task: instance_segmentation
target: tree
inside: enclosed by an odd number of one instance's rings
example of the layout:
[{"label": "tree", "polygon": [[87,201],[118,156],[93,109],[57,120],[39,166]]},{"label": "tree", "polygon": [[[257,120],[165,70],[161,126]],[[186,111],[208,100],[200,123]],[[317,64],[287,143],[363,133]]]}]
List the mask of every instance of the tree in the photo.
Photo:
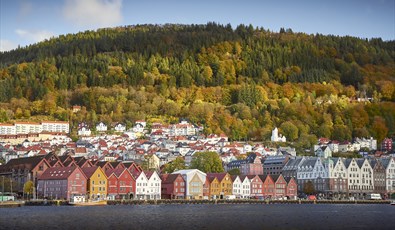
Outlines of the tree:
[{"label": "tree", "polygon": [[181,157],[177,157],[176,159],[166,164],[165,165],[163,170],[161,171],[164,173],[173,173],[174,171],[181,170],[186,168],[185,164],[185,160]]},{"label": "tree", "polygon": [[231,175],[240,175],[241,174],[240,169],[236,168],[230,170],[227,172]]},{"label": "tree", "polygon": [[190,168],[193,169],[198,169],[206,173],[213,173],[224,172],[223,165],[222,167],[222,162],[219,156],[216,152],[198,152],[193,155],[193,159],[192,159]]},{"label": "tree", "polygon": [[305,182],[304,186],[303,191],[305,194],[309,194],[310,195],[315,193],[315,190],[313,182],[309,180],[310,181]]},{"label": "tree", "polygon": [[288,140],[293,141],[297,139],[298,137],[298,129],[292,122],[288,121],[285,122],[280,125],[280,129],[283,134]]},{"label": "tree", "polygon": [[30,196],[33,192],[34,186],[33,181],[27,181],[24,185],[24,186],[23,190],[25,194],[26,194],[28,199],[30,198]]}]

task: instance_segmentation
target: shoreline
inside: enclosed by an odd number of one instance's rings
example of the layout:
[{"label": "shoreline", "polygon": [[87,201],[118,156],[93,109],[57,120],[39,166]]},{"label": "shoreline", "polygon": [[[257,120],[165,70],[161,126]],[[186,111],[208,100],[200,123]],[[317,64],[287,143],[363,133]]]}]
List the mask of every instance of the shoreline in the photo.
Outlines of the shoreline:
[{"label": "shoreline", "polygon": [[[159,205],[176,204],[180,205],[185,204],[205,204],[209,205],[224,204],[261,204],[265,205],[276,204],[343,204],[384,204],[388,205],[391,204],[391,200],[357,200],[353,201],[345,200],[240,200],[174,200],[168,200],[162,199],[164,200],[108,200],[104,205],[102,201],[99,206],[114,205]],[[0,203],[0,208],[10,208],[26,206],[72,206],[72,203],[62,200],[52,200],[48,201],[42,200],[36,201],[22,201],[4,202]],[[88,202],[76,206],[96,206],[94,205],[83,205],[85,204],[89,204]]]}]

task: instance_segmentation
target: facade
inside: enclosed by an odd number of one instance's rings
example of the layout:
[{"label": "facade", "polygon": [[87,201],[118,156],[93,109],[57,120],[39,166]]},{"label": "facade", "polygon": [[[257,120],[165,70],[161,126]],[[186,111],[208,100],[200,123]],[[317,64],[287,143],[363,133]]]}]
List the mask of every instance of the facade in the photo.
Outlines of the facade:
[{"label": "facade", "polygon": [[387,197],[390,197],[391,195],[391,194],[395,193],[395,161],[393,157],[391,158],[384,158],[380,159],[386,171],[385,176],[385,180]]},{"label": "facade", "polygon": [[42,131],[45,132],[66,133],[70,133],[69,127],[69,123],[68,122],[58,121],[44,121],[41,123],[42,127]]},{"label": "facade", "polygon": [[16,129],[15,125],[11,124],[0,124],[0,135],[16,135]]},{"label": "facade", "polygon": [[126,126],[124,124],[120,123],[119,123],[115,125],[114,130],[117,132],[125,132],[126,130]]},{"label": "facade", "polygon": [[15,127],[17,135],[18,134],[22,134],[37,133],[41,133],[42,131],[42,126],[40,123],[26,122],[15,122]]},{"label": "facade", "polygon": [[324,146],[320,146],[315,150],[315,154],[318,158],[319,157],[325,158],[332,157],[332,153],[331,149],[327,146],[326,145]]},{"label": "facade", "polygon": [[181,174],[184,179],[186,183],[186,195],[185,195],[187,199],[202,199],[203,197],[203,184],[205,183],[206,179],[206,174],[203,172],[197,169],[188,169],[184,170],[179,170],[172,173],[175,174]]},{"label": "facade", "polygon": [[301,163],[298,168],[297,175],[296,179],[297,177],[298,191],[303,192],[305,184],[310,181],[313,183],[316,192],[324,192],[328,190],[328,172],[325,168],[322,162],[321,158],[315,157],[308,157],[310,158],[305,158]]},{"label": "facade", "polygon": [[241,179],[242,183],[241,198],[247,198],[247,199],[251,197],[251,183],[250,179],[246,176],[240,176],[240,181]]},{"label": "facade", "polygon": [[264,198],[266,199],[270,199],[275,197],[275,182],[272,177],[271,175],[261,175],[260,177],[263,182],[263,190],[262,190]]},{"label": "facade", "polygon": [[105,171],[108,179],[108,186],[107,190],[108,194],[107,198],[111,200],[118,199],[134,199],[135,190],[135,186],[136,182],[132,174],[125,168],[119,168],[115,169],[109,169]]},{"label": "facade", "polygon": [[186,184],[185,181],[181,175],[182,174],[162,174],[161,177],[162,184],[161,187],[161,191],[162,199],[184,199],[185,197],[185,188]]},{"label": "facade", "polygon": [[87,126],[83,126],[79,128],[78,131],[78,136],[91,136],[91,131],[89,127]]},{"label": "facade", "polygon": [[274,188],[275,186],[274,193],[274,197],[277,199],[285,198],[287,195],[287,182],[281,174],[280,175],[276,175],[272,176],[274,183]]},{"label": "facade", "polygon": [[325,168],[329,171],[329,186],[327,192],[331,195],[337,198],[343,198],[347,197],[348,185],[348,180],[347,169],[345,165],[344,160],[343,158],[329,158],[325,160],[324,161]]},{"label": "facade", "polygon": [[251,198],[255,198],[258,199],[263,198],[263,182],[259,176],[257,175],[247,175],[251,182],[250,187],[251,194],[250,195]]},{"label": "facade", "polygon": [[[393,142],[391,138],[386,138],[382,141],[381,145],[381,149],[384,151],[391,152],[392,150],[392,148]],[[1,129],[1,125],[0,127]]]},{"label": "facade", "polygon": [[281,156],[275,155],[277,156],[267,156],[264,161],[263,164],[263,175],[278,175],[282,174],[283,169],[286,164],[290,158],[289,156],[279,155]]},{"label": "facade", "polygon": [[146,175],[148,179],[147,196],[148,199],[152,200],[161,199],[161,181],[160,177],[156,171],[152,171],[150,172],[145,172]]},{"label": "facade", "polygon": [[133,173],[133,175],[136,180],[136,189],[135,198],[138,199],[148,199],[148,190],[147,192],[148,186],[148,179],[146,175],[143,171],[137,171]]},{"label": "facade", "polygon": [[96,126],[96,131],[99,132],[106,132],[107,130],[107,125],[105,123],[101,122],[99,122]]},{"label": "facade", "polygon": [[79,167],[74,166],[72,167],[58,167],[48,168],[38,179],[37,189],[38,197],[53,199],[63,199],[71,201],[76,196],[86,196],[86,189],[87,179],[85,175]]},{"label": "facade", "polygon": [[37,180],[44,172],[46,170],[52,166],[48,162],[43,155],[39,156],[22,158],[17,158],[9,160],[7,164],[0,166],[0,176],[4,176],[11,179],[16,182],[13,186],[14,191],[22,193],[24,184],[28,181],[33,181],[34,186],[37,187]]},{"label": "facade", "polygon": [[207,173],[207,177],[209,178],[213,177],[217,178],[219,187],[219,194],[217,194],[220,199],[222,199],[227,195],[232,195],[233,187],[233,183],[230,174],[226,173]]},{"label": "facade", "polygon": [[373,176],[374,174],[373,181],[374,193],[378,193],[381,194],[382,197],[386,198],[387,194],[386,193],[386,185],[385,180],[386,176],[385,175],[386,171],[384,166],[380,160],[378,159],[370,159],[369,162],[370,164],[373,169]]},{"label": "facade", "polygon": [[287,183],[287,197],[290,199],[296,199],[297,197],[297,183],[295,179],[293,178],[288,178],[286,179]]},{"label": "facade", "polygon": [[232,194],[236,196],[236,198],[240,199],[241,197],[242,199],[242,185],[243,185],[241,180],[239,176],[237,175],[233,175],[235,176],[231,176],[233,183],[232,190]]},{"label": "facade", "polygon": [[87,183],[87,193],[88,199],[95,200],[103,200],[107,198],[107,177],[104,171],[101,167],[95,166],[91,166],[93,167],[88,167],[82,168],[83,173],[84,173],[87,178],[88,182]]},{"label": "facade", "polygon": [[242,175],[262,175],[263,173],[263,167],[260,159],[255,153],[251,153],[246,159],[244,164],[241,164],[241,166],[240,171]]}]

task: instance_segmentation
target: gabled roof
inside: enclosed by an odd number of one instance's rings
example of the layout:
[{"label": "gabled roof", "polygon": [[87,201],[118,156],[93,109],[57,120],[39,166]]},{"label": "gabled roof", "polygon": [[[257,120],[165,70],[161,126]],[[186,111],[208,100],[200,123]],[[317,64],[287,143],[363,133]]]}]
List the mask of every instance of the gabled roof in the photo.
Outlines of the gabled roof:
[{"label": "gabled roof", "polygon": [[171,184],[175,182],[176,181],[178,177],[182,178],[182,180],[184,180],[182,176],[180,175],[182,174],[165,174],[161,175],[161,177],[162,183],[166,184],[171,183]]},{"label": "gabled roof", "polygon": [[16,169],[14,170],[21,169],[26,169],[30,171],[32,170],[39,164],[43,161],[45,161],[49,166],[49,164],[45,159],[43,155],[39,155],[39,156],[30,157],[22,158],[17,158],[9,160],[4,166],[3,170],[9,170]]},{"label": "gabled roof", "polygon": [[207,177],[211,178],[212,177],[216,177],[220,183],[222,181],[228,173],[207,173]]},{"label": "gabled roof", "polygon": [[52,167],[54,168],[49,168],[46,170],[44,172],[38,179],[41,180],[58,180],[67,179],[74,171],[78,167]]},{"label": "gabled roof", "polygon": [[94,166],[90,167],[86,167],[81,169],[87,178],[90,178],[95,172],[99,167],[97,166]]}]

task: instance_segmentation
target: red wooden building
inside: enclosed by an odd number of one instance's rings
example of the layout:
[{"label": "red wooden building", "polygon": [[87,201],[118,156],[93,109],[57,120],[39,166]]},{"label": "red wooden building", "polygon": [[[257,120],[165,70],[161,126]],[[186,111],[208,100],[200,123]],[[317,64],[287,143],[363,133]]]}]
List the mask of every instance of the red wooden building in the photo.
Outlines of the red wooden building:
[{"label": "red wooden building", "polygon": [[86,189],[87,179],[85,175],[79,167],[73,166],[71,167],[55,167],[46,169],[44,173],[38,178],[38,183],[37,188],[38,196],[51,199],[64,199],[71,200],[75,196],[86,196]]},{"label": "red wooden building", "polygon": [[128,169],[124,168],[120,168],[112,169],[110,168],[105,171],[106,175],[108,178],[108,186],[107,191],[108,195],[108,199],[134,199],[136,186],[136,182],[135,179]]},{"label": "red wooden building", "polygon": [[162,182],[161,187],[161,195],[162,199],[183,199],[185,198],[186,184],[184,178],[180,175],[182,174],[162,174],[161,177]]}]

